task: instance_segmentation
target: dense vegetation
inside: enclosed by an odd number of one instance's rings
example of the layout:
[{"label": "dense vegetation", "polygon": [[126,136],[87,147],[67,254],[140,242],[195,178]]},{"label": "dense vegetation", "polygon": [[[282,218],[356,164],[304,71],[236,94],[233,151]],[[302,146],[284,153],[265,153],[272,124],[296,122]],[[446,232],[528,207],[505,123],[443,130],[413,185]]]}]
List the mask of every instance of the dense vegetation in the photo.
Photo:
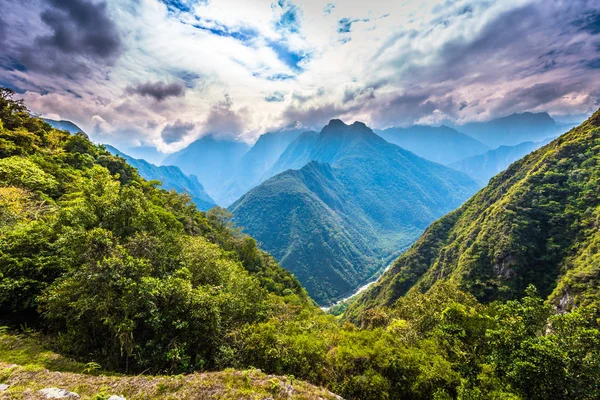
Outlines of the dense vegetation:
[{"label": "dense vegetation", "polygon": [[589,120],[545,146],[510,166],[507,171],[493,178],[487,186],[460,208],[434,223],[411,249],[401,256],[376,285],[362,296],[351,308],[350,313],[357,318],[364,308],[392,305],[397,299],[411,289],[425,290],[439,280],[451,280],[483,301],[514,298],[520,295],[529,284],[534,284],[543,296],[566,310],[575,305],[586,305],[597,301],[600,270],[598,255],[600,206],[600,112],[596,112]]},{"label": "dense vegetation", "polygon": [[193,202],[199,210],[206,211],[216,206],[215,202],[206,192],[203,186],[194,175],[186,176],[177,166],[157,166],[142,159],[136,159],[123,153],[117,149],[108,145],[104,145],[105,149],[114,155],[124,158],[128,164],[137,169],[140,176],[149,181],[160,181],[161,187],[167,190],[174,190],[179,193],[188,194]]},{"label": "dense vegetation", "polygon": [[197,211],[186,196],[164,191],[145,181],[125,161],[92,144],[84,135],[55,130],[40,119],[31,118],[23,104],[12,100],[10,90],[2,89],[0,102],[0,319],[13,325],[40,326],[56,334],[60,347],[70,353],[88,356],[108,367],[128,370],[181,371],[215,367],[231,354],[224,342],[228,333],[246,323],[263,320],[279,308],[305,304],[309,301],[297,280],[278,266],[271,257],[257,249],[254,240],[230,231],[227,212],[218,208],[207,214]]},{"label": "dense vegetation", "polygon": [[[0,101],[0,318],[14,330],[25,325],[44,332],[53,347],[84,363],[87,375],[47,372],[44,368],[66,371],[83,366],[41,349],[38,333],[17,336],[0,331],[0,383],[10,383],[7,396],[27,399],[25,390],[58,385],[81,390],[84,398],[106,398],[106,386],[132,398],[198,398],[210,387],[213,395],[288,397],[333,396],[297,381],[301,379],[326,387],[347,399],[594,399],[600,397],[600,312],[590,290],[572,311],[560,314],[528,285],[520,300],[483,304],[455,284],[437,280],[426,293],[413,290],[389,306],[364,310],[358,324],[341,321],[314,306],[296,280],[256,247],[253,240],[234,230],[225,211],[217,208],[207,213],[198,212],[187,197],[162,190],[140,178],[136,170],[81,135],[55,130],[39,119],[31,118],[22,104],[11,99],[12,92],[2,89]],[[587,149],[598,154],[595,120],[559,142],[582,154],[575,175],[582,174],[593,186],[595,163],[586,160]],[[224,369],[253,367],[285,377],[269,377],[258,371],[164,377],[91,377],[103,371],[173,373]],[[597,266],[597,236],[577,236],[582,244],[570,260],[575,265]],[[594,268],[572,269],[571,289],[583,284]],[[590,212],[587,226],[592,229],[598,216]],[[542,164],[550,156],[523,163]],[[9,364],[37,364],[15,368]],[[598,192],[587,192],[591,202]],[[589,146],[575,146],[580,139]]]},{"label": "dense vegetation", "polygon": [[238,224],[252,236],[286,268],[294,273],[313,298],[322,305],[350,293],[388,265],[402,251],[410,245],[433,220],[458,206],[477,190],[478,185],[466,175],[429,161],[384,140],[362,123],[347,125],[338,120],[333,120],[318,134],[306,131],[288,146],[271,171],[285,170],[247,193],[229,208]]}]

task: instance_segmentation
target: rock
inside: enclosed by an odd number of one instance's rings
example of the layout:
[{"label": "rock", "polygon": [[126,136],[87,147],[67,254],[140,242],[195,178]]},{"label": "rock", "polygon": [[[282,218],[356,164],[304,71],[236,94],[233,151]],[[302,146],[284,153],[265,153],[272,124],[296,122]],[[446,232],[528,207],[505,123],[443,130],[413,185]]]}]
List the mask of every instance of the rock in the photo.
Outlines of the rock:
[{"label": "rock", "polygon": [[0,392],[3,392],[7,390],[10,386],[11,385],[5,384],[0,384]]},{"label": "rock", "polygon": [[109,397],[108,400],[126,400],[126,398],[122,396],[113,395]]},{"label": "rock", "polygon": [[64,389],[54,388],[46,388],[39,391],[42,395],[44,395],[46,399],[79,399],[80,397],[77,393],[71,392]]}]

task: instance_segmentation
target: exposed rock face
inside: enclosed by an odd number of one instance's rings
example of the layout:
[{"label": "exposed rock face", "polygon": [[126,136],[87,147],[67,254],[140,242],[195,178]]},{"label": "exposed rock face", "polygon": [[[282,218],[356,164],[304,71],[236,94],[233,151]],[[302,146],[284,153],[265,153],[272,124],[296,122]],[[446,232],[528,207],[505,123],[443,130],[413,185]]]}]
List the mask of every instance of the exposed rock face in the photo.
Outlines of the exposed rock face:
[{"label": "exposed rock face", "polygon": [[5,392],[3,391],[9,390],[7,389],[11,386],[7,384],[0,384],[0,392]]},{"label": "exposed rock face", "polygon": [[77,393],[66,391],[68,390],[57,388],[46,388],[39,391],[46,399],[78,399],[81,397]]}]

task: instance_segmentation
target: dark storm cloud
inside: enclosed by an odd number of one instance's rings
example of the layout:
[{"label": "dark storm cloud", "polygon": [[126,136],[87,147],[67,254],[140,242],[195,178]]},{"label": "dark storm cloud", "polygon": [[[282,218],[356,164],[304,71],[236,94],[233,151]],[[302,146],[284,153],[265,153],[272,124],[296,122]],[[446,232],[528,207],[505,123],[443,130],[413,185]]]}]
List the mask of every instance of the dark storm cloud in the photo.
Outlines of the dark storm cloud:
[{"label": "dark storm cloud", "polygon": [[24,45],[20,47],[14,57],[28,69],[40,72],[62,74],[73,76],[89,70],[89,64],[112,65],[122,50],[121,42],[115,25],[108,16],[106,2],[95,3],[87,0],[47,0],[48,7],[39,14],[41,20],[52,33],[37,37],[32,45]]},{"label": "dark storm cloud", "polygon": [[185,123],[181,121],[177,120],[175,123],[165,126],[161,133],[161,137],[165,143],[169,144],[181,141],[186,135],[189,132],[195,128],[195,123]]},{"label": "dark storm cloud", "polygon": [[554,83],[541,83],[533,85],[529,87],[516,89],[508,93],[504,100],[493,107],[501,113],[509,113],[506,111],[516,112],[542,106],[556,100],[561,98],[572,91],[580,88],[558,82]]},{"label": "dark storm cloud", "polygon": [[6,37],[6,25],[2,17],[0,15],[0,44],[3,43]]},{"label": "dark storm cloud", "polygon": [[573,24],[577,27],[583,31],[586,31],[594,35],[600,34],[600,11],[596,10],[587,13],[581,17],[575,20]]},{"label": "dark storm cloud", "polygon": [[[433,21],[431,29],[422,31],[402,30],[384,43],[371,62],[384,62],[394,70],[395,74],[386,78],[388,87],[403,86],[407,79],[420,85],[419,92],[428,99],[413,106],[414,102],[379,100],[375,109],[375,115],[381,116],[383,123],[393,118],[386,117],[388,109],[411,114],[416,121],[426,110],[440,111],[447,110],[453,115],[461,111],[472,115],[482,109],[491,110],[497,116],[539,107],[561,98],[571,91],[586,91],[581,83],[589,83],[590,76],[584,71],[599,68],[597,42],[592,35],[600,34],[600,13],[593,1],[575,0],[571,2],[558,2],[536,1],[485,18],[481,15],[483,3],[474,2],[466,8],[440,7],[433,11],[441,13]],[[484,97],[455,103],[452,95],[458,89],[474,85],[484,87],[497,85],[505,81],[506,92],[501,97],[490,93],[491,98]],[[455,38],[444,43],[437,49],[434,57],[411,44],[424,40],[433,40],[444,35]],[[455,34],[473,15],[485,22],[482,29],[474,35]],[[520,79],[530,81],[519,89],[511,89]],[[568,76],[564,74],[553,76],[553,71],[572,71]],[[350,99],[349,93],[345,93],[344,102]],[[423,59],[431,60],[427,65],[423,65]],[[558,82],[552,85],[543,81]],[[379,97],[375,90],[372,95]],[[548,74],[546,79],[540,78]]]},{"label": "dark storm cloud", "polygon": [[162,101],[169,97],[180,97],[184,95],[185,91],[185,85],[179,82],[167,83],[159,81],[155,82],[147,82],[133,86],[129,86],[125,89],[127,94],[136,94],[142,96],[154,98],[157,101]]},{"label": "dark storm cloud", "polygon": [[244,129],[244,118],[240,113],[233,108],[233,102],[230,96],[227,93],[224,100],[212,106],[207,118],[205,126],[205,132],[218,136],[222,135],[227,136],[236,136],[242,133]]}]

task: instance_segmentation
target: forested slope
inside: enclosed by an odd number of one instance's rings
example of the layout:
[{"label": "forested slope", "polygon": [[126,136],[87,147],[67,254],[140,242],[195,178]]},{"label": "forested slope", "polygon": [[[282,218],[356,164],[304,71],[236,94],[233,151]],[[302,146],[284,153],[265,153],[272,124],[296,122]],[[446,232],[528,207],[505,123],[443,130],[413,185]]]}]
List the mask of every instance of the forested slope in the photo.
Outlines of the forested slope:
[{"label": "forested slope", "polygon": [[574,304],[581,305],[597,302],[600,267],[598,255],[600,216],[600,112],[596,112],[590,119],[545,146],[513,164],[504,172],[492,179],[488,185],[460,208],[432,224],[414,246],[401,256],[375,286],[359,298],[348,314],[355,317],[361,309],[379,306],[389,306],[411,289],[426,290],[439,280],[455,282],[482,301],[515,298],[522,294],[527,285],[534,284],[542,294],[553,302],[567,308]]},{"label": "forested slope", "polygon": [[235,328],[263,319],[285,306],[311,307],[304,290],[292,275],[278,266],[270,256],[257,249],[254,240],[231,230],[226,211],[217,208],[208,215],[198,211],[188,197],[159,189],[142,179],[137,172],[122,159],[91,143],[85,135],[56,130],[42,120],[31,117],[22,103],[11,99],[12,92],[3,88],[0,95],[0,314],[4,324],[39,327],[57,335],[59,347],[69,355],[90,357],[110,368],[138,371],[184,371],[217,367],[228,358],[227,334]]}]

